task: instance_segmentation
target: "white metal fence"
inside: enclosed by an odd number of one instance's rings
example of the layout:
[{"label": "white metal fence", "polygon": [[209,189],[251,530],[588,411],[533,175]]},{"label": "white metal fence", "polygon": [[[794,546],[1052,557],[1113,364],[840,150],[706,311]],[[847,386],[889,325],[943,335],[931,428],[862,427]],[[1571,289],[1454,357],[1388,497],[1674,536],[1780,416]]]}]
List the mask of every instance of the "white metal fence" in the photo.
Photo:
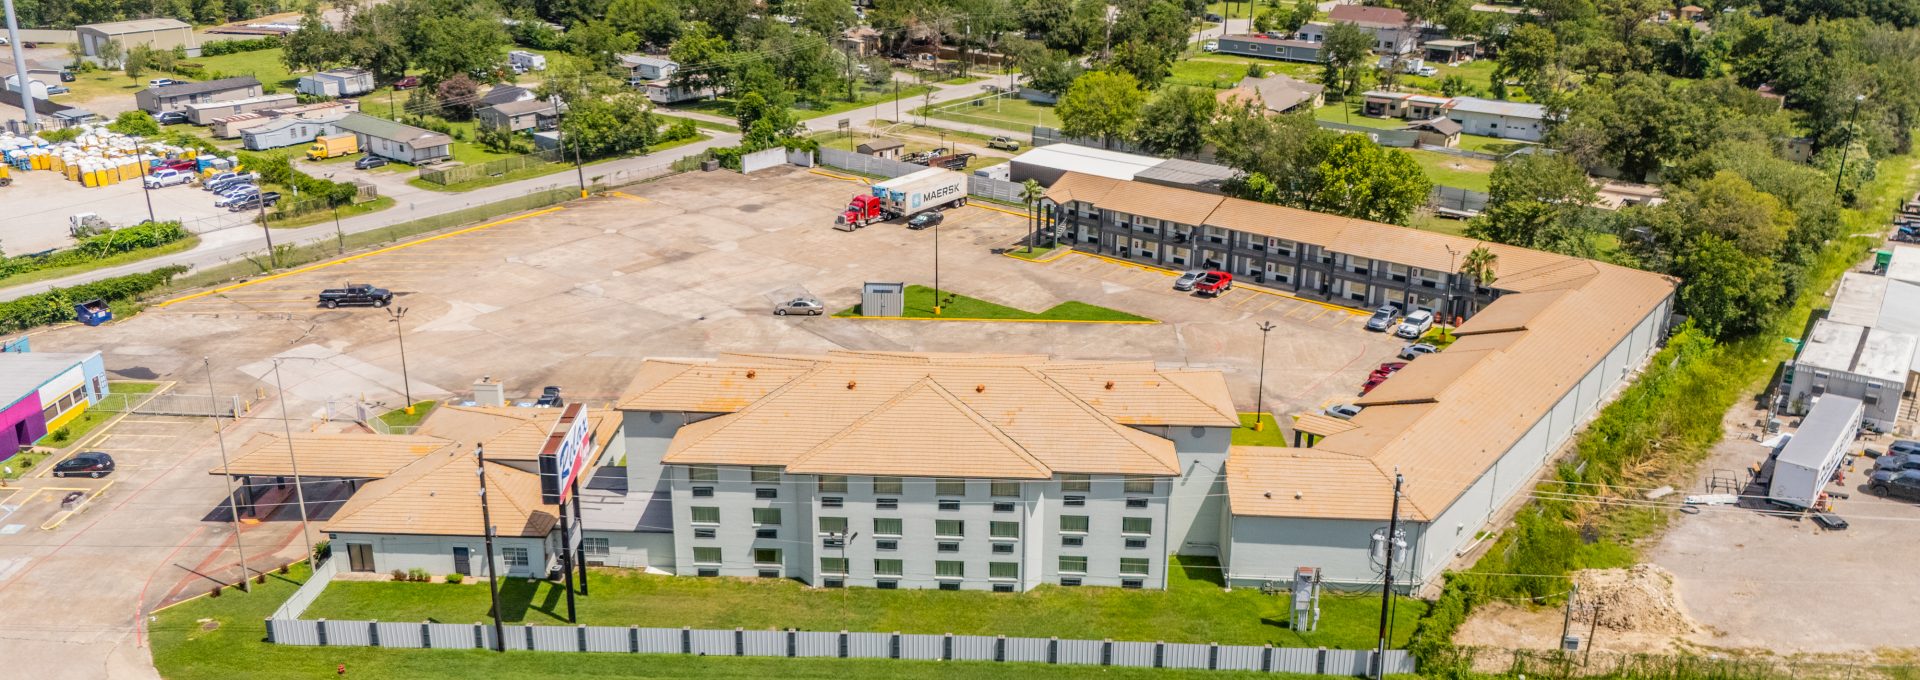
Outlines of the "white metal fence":
[{"label": "white metal fence", "polygon": [[[1366,676],[1381,662],[1386,673],[1414,673],[1417,665],[1405,651],[1342,650],[1314,648],[988,636],[780,630],[718,630],[630,627],[505,625],[503,643],[508,651],[583,652],[753,657],[811,657],[1040,663],[1155,668],[1225,670]],[[484,623],[466,624],[312,620],[270,618],[265,621],[269,643],[297,646],[365,646],[412,649],[492,649],[493,627]]]},{"label": "white metal fence", "polygon": [[275,611],[270,621],[295,621],[321,594],[336,574],[339,560],[327,559],[318,563],[309,579]]},{"label": "white metal fence", "polygon": [[216,416],[236,418],[245,413],[246,403],[239,395],[210,396],[206,395],[165,393],[159,394],[114,394],[105,396],[94,408],[110,412],[127,412],[145,415],[200,416]]}]

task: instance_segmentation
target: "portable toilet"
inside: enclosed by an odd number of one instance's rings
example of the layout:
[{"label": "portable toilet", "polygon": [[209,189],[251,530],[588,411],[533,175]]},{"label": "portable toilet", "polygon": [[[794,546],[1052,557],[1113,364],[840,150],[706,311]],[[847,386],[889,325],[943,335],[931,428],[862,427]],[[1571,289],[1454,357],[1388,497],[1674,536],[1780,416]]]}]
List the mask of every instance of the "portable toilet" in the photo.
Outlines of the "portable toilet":
[{"label": "portable toilet", "polygon": [[59,156],[54,156],[51,160],[51,169],[57,172],[65,172],[66,158]]},{"label": "portable toilet", "polygon": [[1891,263],[1893,252],[1891,249],[1882,249],[1875,252],[1875,270],[1883,272],[1887,270]]},{"label": "portable toilet", "polygon": [[[84,183],[88,180],[83,179],[83,171],[88,169],[86,161],[78,161],[66,164],[65,173],[68,179],[72,181],[79,181]],[[97,177],[93,180],[97,183]]]},{"label": "portable toilet", "polygon": [[91,166],[90,162],[84,161],[69,167],[77,174],[82,185],[86,187],[95,187],[99,186],[97,173]]}]

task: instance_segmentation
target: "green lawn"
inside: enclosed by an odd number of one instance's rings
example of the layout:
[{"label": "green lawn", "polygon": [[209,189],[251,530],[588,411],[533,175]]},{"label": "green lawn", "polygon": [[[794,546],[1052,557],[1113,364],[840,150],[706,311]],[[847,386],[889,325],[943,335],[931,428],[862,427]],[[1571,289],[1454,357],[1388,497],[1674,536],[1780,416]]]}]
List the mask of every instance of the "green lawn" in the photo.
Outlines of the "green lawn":
[{"label": "green lawn", "polygon": [[413,413],[409,414],[406,409],[395,409],[378,416],[378,420],[390,427],[415,427],[429,415],[437,405],[437,401],[431,400],[416,402],[413,406]]},{"label": "green lawn", "polygon": [[701,119],[671,115],[658,112],[666,109],[657,109],[655,116],[669,123],[681,120],[689,120],[696,128],[729,133],[738,131],[737,125],[720,123]]},{"label": "green lawn", "polygon": [[1438,232],[1458,236],[1464,236],[1465,230],[1468,224],[1467,220],[1446,219],[1431,215],[1417,214],[1412,219],[1410,226],[1419,229]]},{"label": "green lawn", "polygon": [[1314,115],[1318,121],[1342,124],[1385,130],[1399,130],[1406,126],[1407,121],[1396,118],[1369,117],[1362,114],[1362,98],[1356,95],[1343,102],[1329,102],[1324,106],[1315,110]]},{"label": "green lawn", "polygon": [[1528,142],[1475,135],[1462,134],[1458,145],[1461,149],[1503,156],[1512,152],[1536,144]]},{"label": "green lawn", "polygon": [[[590,597],[579,600],[579,623],[590,625],[641,625],[665,627],[886,631],[1126,640],[1346,648],[1372,648],[1377,634],[1379,598],[1360,595],[1323,597],[1320,630],[1303,635],[1286,628],[1291,603],[1286,597],[1262,595],[1257,588],[1236,588],[1231,593],[1219,587],[1219,570],[1212,558],[1177,558],[1167,591],[1045,586],[1024,594],[934,590],[816,589],[785,579],[694,578],[650,575],[634,570],[603,569],[592,572]],[[304,618],[463,622],[484,620],[489,613],[489,596],[485,586],[381,581],[336,581],[312,604]],[[502,614],[506,621],[565,626],[564,589],[542,581],[512,579],[501,582]],[[1397,609],[1396,645],[1403,644],[1426,607],[1423,602],[1408,599]]]},{"label": "green lawn", "polygon": [[[803,102],[791,109],[795,119],[802,121],[875,105],[881,103],[894,101],[896,94],[892,87],[870,88],[862,84],[857,93],[857,99],[850,102],[840,98],[814,103]],[[903,110],[919,97],[936,89],[927,85],[901,86],[897,92]]]},{"label": "green lawn", "polygon": [[109,395],[103,403],[89,408],[79,416],[44,436],[36,442],[36,446],[59,448],[84,439],[97,427],[124,412],[124,405],[134,402],[158,389],[162,383],[152,382],[126,382],[114,381],[109,384]]},{"label": "green lawn", "polygon": [[1495,165],[1494,161],[1450,155],[1438,152],[1415,149],[1402,149],[1411,155],[1434,184],[1485,193],[1489,188],[1490,175]]},{"label": "green lawn", "polygon": [[[508,172],[445,185],[425,181],[416,176],[406,181],[409,185],[437,192],[463,192],[531,178],[540,177],[574,170],[574,163],[569,159],[556,162],[541,163]],[[701,133],[691,138],[656,144],[648,149],[648,154],[709,139],[711,136]],[[590,175],[595,165],[617,159],[607,158],[585,164],[586,171]],[[462,144],[457,141],[453,147],[457,159]],[[507,156],[497,155],[493,160]],[[386,167],[396,167],[396,163]]]},{"label": "green lawn", "polygon": [[[1287,440],[1272,413],[1240,413],[1239,417],[1241,426],[1234,429],[1231,434],[1231,446],[1257,446],[1284,447],[1288,445]],[[1258,431],[1253,430],[1256,414],[1263,428]]]},{"label": "green lawn", "polygon": [[1029,132],[1032,126],[1059,128],[1060,122],[1051,105],[1037,104],[1017,97],[993,95],[984,95],[970,99],[917,108],[911,112],[915,115],[925,115],[935,118],[1003,129],[1024,134]]},{"label": "green lawn", "polygon": [[[698,657],[678,655],[642,655],[516,652],[503,654],[480,650],[395,650],[277,646],[265,643],[263,621],[306,579],[303,565],[288,575],[271,574],[250,594],[229,589],[219,598],[202,597],[156,613],[149,628],[154,666],[168,680],[324,680],[337,678],[336,667],[345,665],[346,677],[421,680],[463,680],[479,676],[534,680],[584,678],[759,680],[770,678],[801,680],[846,680],[850,678],[894,678],[905,680],[1251,680],[1255,678],[1302,680],[1308,676],[1244,672],[1184,671],[972,662],[924,662],[881,660]],[[477,614],[455,616],[456,620],[485,618],[487,596],[485,586],[433,584],[358,584],[431,588],[478,606]],[[613,594],[603,590],[582,601],[589,616]],[[808,591],[822,604],[850,591]],[[595,579],[596,589],[614,582],[604,577]],[[1401,629],[1413,628],[1411,615]],[[645,607],[651,602],[635,601],[629,604]]]},{"label": "green lawn", "polygon": [[1030,260],[1044,260],[1057,249],[1050,246],[1035,246],[1030,250],[1024,247],[1011,250],[1005,254],[1021,259]]},{"label": "green lawn", "polygon": [[190,250],[198,246],[200,242],[199,236],[189,236],[172,243],[120,253],[100,259],[67,266],[36,270],[0,279],[0,288],[16,286],[129,263]]},{"label": "green lawn", "polygon": [[1217,89],[1226,89],[1236,86],[1248,73],[1248,65],[1258,65],[1264,75],[1283,74],[1308,82],[1315,82],[1322,68],[1316,64],[1291,62],[1214,53],[1202,53],[1175,62],[1167,83]]},{"label": "green lawn", "polygon": [[[274,228],[296,228],[335,221],[336,217],[334,210],[323,210],[280,220],[270,220],[270,226]],[[395,199],[389,196],[379,196],[375,200],[364,203],[346,206],[339,209],[337,217],[343,220],[356,216],[380,211],[393,207],[396,203]]]},{"label": "green lawn", "polygon": [[[905,293],[904,316],[908,318],[942,318],[1053,321],[1105,321],[1152,322],[1151,319],[1107,308],[1076,301],[1068,301],[1038,313],[1030,312],[957,294],[950,290],[942,290],[941,314],[934,314],[934,291],[927,286],[909,285]],[[855,317],[860,315],[860,304],[834,315],[840,317]]]}]

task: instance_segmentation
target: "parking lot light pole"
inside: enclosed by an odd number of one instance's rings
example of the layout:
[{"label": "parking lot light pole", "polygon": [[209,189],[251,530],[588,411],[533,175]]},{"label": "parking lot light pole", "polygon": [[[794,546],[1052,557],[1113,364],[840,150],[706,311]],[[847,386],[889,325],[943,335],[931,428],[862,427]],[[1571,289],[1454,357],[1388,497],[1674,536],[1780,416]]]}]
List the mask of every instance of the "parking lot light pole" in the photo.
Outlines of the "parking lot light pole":
[{"label": "parking lot light pole", "polygon": [[409,372],[406,358],[404,342],[403,320],[408,311],[407,307],[389,307],[390,322],[395,325],[399,344],[403,375],[403,389],[406,401],[405,412],[409,415],[413,415],[415,411],[414,402],[411,397]]},{"label": "parking lot light pole", "polygon": [[939,234],[941,225],[937,223],[932,226],[934,234],[934,275],[933,298],[933,312],[937,317],[941,314],[939,274]]},{"label": "parking lot light pole", "polygon": [[[4,0],[4,12],[10,47],[14,64],[23,65],[27,64],[22,50],[23,46],[18,34],[18,24],[13,0]],[[15,68],[23,95],[20,102],[23,110],[27,133],[30,136],[38,130],[37,119],[33,98],[30,94],[28,71],[25,67]]]},{"label": "parking lot light pole", "polygon": [[[226,484],[227,498],[234,533],[235,549],[238,554],[241,576],[239,581],[243,591],[251,593],[249,573],[241,537],[241,529],[232,481],[232,471],[228,467],[227,451],[224,442],[224,435],[219,420],[217,408],[210,408],[213,414],[213,421],[222,461],[223,478]],[[210,358],[202,357],[209,388],[210,404],[217,404],[211,370]]]},{"label": "parking lot light pole", "polygon": [[1269,321],[1262,321],[1257,327],[1262,333],[1262,348],[1258,384],[1256,392],[1256,406],[1255,419],[1252,429],[1257,432],[1263,430],[1264,424],[1264,373],[1267,363],[1267,352],[1269,333],[1277,326]]},{"label": "parking lot light pole", "polygon": [[288,397],[280,371],[281,359],[276,357],[273,361],[273,368],[283,424],[283,430],[289,454],[289,461],[294,480],[296,498],[301,522],[301,534],[306,546],[306,558],[311,565],[314,557],[306,500],[304,494],[304,485],[298,467],[296,450],[291,429],[289,413],[286,404]]}]

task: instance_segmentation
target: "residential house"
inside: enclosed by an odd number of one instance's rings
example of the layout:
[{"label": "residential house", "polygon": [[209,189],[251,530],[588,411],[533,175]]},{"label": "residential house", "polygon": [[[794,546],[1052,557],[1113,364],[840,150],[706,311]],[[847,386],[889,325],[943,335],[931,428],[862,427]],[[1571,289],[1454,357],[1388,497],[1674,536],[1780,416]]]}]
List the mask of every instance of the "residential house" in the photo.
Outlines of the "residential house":
[{"label": "residential house", "polygon": [[476,111],[476,117],[480,126],[490,129],[503,129],[513,132],[528,130],[547,130],[556,127],[558,116],[557,110],[553,103],[546,100],[532,99],[489,106]]},{"label": "residential house", "polygon": [[1347,23],[1357,26],[1371,35],[1373,51],[1385,54],[1406,54],[1413,51],[1418,43],[1419,33],[1417,26],[1409,26],[1406,13],[1402,10],[1384,7],[1340,4],[1334,6],[1329,13],[1328,22],[1312,21],[1303,26],[1298,33],[1300,39],[1318,44],[1325,42],[1327,32],[1334,23]]},{"label": "residential house", "polygon": [[[1312,448],[1231,447],[1226,467],[1227,518],[1220,540],[1226,582],[1240,587],[1287,580],[1301,567],[1317,567],[1330,587],[1378,587],[1378,544],[1369,539],[1395,506],[1395,472],[1408,480],[1398,505],[1405,546],[1406,589],[1430,583],[1519,503],[1547,462],[1657,350],[1668,329],[1676,281],[1663,275],[1583,259],[1198,192],[1077,174],[1067,174],[1047,191],[1046,219],[1067,231],[1078,247],[1103,256],[1178,269],[1202,267],[1230,270],[1239,284],[1272,288],[1287,294],[1361,308],[1387,304],[1438,311],[1442,318],[1464,317],[1448,350],[1417,360],[1357,402],[1361,413],[1322,431]],[[1495,255],[1496,281],[1484,287],[1457,272],[1460,256],[1482,246]]]},{"label": "residential house", "polygon": [[1421,44],[1425,62],[1449,65],[1455,65],[1473,60],[1478,55],[1478,45],[1474,41],[1450,39],[1429,40]]},{"label": "residential house", "polygon": [[1363,92],[1363,116],[1399,118],[1418,121],[1440,116],[1450,100],[1446,98],[1414,93],[1377,91]]},{"label": "residential house", "polygon": [[256,151],[308,144],[318,137],[338,134],[338,130],[332,123],[337,120],[312,120],[289,116],[269,119],[259,125],[250,125],[240,130],[239,134],[243,148]]},{"label": "residential house", "polygon": [[519,86],[502,84],[491,87],[479,100],[476,104],[476,108],[482,108],[512,102],[531,100],[536,97],[535,93]]},{"label": "residential house", "polygon": [[1320,63],[1320,43],[1302,39],[1287,39],[1265,34],[1226,35],[1217,40],[1217,51],[1222,54],[1311,63]]},{"label": "residential house", "polygon": [[299,79],[297,89],[301,93],[315,96],[334,97],[352,97],[371,92],[375,89],[374,77],[370,71],[356,68],[347,68],[324,71],[304,76]]},{"label": "residential house", "polygon": [[265,92],[260,82],[251,75],[200,82],[181,83],[156,87],[150,87],[135,93],[136,106],[152,115],[172,111],[184,111],[189,104],[195,104],[248,99],[262,96]]},{"label": "residential house", "polygon": [[629,80],[652,81],[670,78],[674,72],[678,70],[678,64],[670,59],[637,54],[623,54],[618,57],[620,66],[626,70]]},{"label": "residential house", "polygon": [[451,139],[448,135],[354,112],[333,123],[340,131],[357,134],[360,149],[371,154],[415,165],[435,163],[450,158]]},{"label": "residential house", "polygon": [[856,152],[865,155],[881,158],[897,160],[901,155],[904,145],[901,141],[894,139],[875,139],[859,144],[856,148]]},{"label": "residential house", "polygon": [[199,45],[191,25],[173,18],[155,18],[81,25],[74,29],[84,56],[97,57],[102,54],[102,47],[111,42],[117,42],[123,54],[137,46],[144,46],[157,50],[167,51],[179,47],[189,50],[190,56],[197,54]]},{"label": "residential house", "polygon": [[618,406],[623,411],[629,490],[670,508],[677,575],[790,578],[815,586],[1025,592],[1041,584],[1165,589],[1169,554],[1218,554],[1224,506],[1219,484],[1231,433],[1238,421],[1223,376],[1216,370],[1163,369],[1144,361],[1065,361],[1020,354],[945,354],[843,351],[822,355],[724,354],[712,361],[648,360]]},{"label": "residential house", "polygon": [[1274,114],[1316,109],[1324,104],[1324,85],[1301,81],[1283,74],[1277,74],[1262,78],[1245,77],[1235,88],[1222,91],[1215,96],[1222,105],[1233,105],[1245,102],[1255,104],[1265,111]]},{"label": "residential house", "polygon": [[1537,142],[1543,140],[1548,112],[1544,105],[1485,99],[1474,97],[1457,97],[1445,106],[1444,112],[1447,117],[1461,124],[1465,133],[1484,136]]},{"label": "residential house", "polygon": [[211,130],[216,138],[239,138],[247,130],[288,119],[328,122],[343,117],[347,114],[358,110],[358,101],[350,99],[342,99],[305,105],[263,110],[214,119],[211,124]]},{"label": "residential house", "polygon": [[197,125],[211,125],[214,120],[239,114],[297,105],[297,98],[291,94],[272,94],[240,99],[231,99],[187,104],[183,107],[190,123]]},{"label": "residential house", "polygon": [[1451,148],[1457,147],[1462,128],[1460,124],[1443,117],[1410,122],[1405,128],[1419,133],[1417,143],[1421,145]]},{"label": "residential house", "polygon": [[879,54],[881,33],[877,29],[867,26],[857,26],[844,31],[840,43],[841,49],[858,57],[864,57]]}]

